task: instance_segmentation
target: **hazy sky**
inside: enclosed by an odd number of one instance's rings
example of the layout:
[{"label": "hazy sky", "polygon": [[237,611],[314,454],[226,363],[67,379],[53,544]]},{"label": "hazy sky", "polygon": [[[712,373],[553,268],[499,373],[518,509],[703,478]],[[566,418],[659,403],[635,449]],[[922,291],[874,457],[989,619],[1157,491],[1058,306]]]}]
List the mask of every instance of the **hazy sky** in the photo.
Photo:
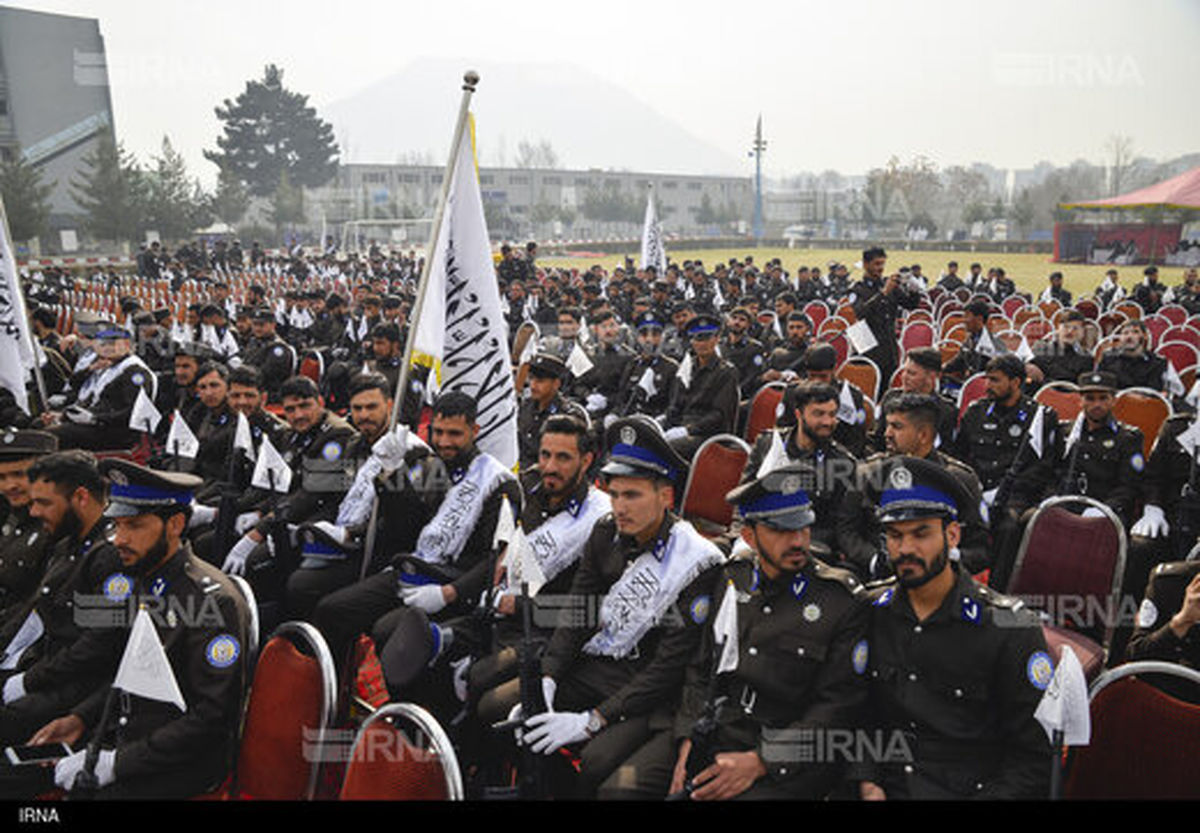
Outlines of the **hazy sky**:
[{"label": "hazy sky", "polygon": [[[200,156],[220,132],[212,107],[235,95],[271,61],[282,66],[288,87],[307,94],[318,109],[402,68],[419,55],[462,57],[465,69],[472,60],[574,62],[623,87],[680,125],[738,158],[744,158],[759,111],[769,143],[765,170],[773,177],[803,170],[861,173],[895,155],[926,154],[941,166],[980,160],[1002,167],[1028,167],[1042,159],[1061,164],[1082,157],[1101,163],[1105,140],[1114,133],[1130,135],[1139,154],[1161,159],[1200,150],[1200,123],[1193,98],[1200,73],[1200,2],[1191,0],[1014,0],[927,0],[920,2],[705,0],[605,0],[601,2],[443,2],[210,0],[204,4],[174,0],[27,0],[6,5],[97,18],[105,37],[118,135],[143,161],[156,152],[165,132],[207,183],[216,170]],[[563,148],[573,166],[589,164]],[[513,101],[512,107],[537,107],[537,101]],[[596,119],[619,118],[620,114],[596,113]]]}]

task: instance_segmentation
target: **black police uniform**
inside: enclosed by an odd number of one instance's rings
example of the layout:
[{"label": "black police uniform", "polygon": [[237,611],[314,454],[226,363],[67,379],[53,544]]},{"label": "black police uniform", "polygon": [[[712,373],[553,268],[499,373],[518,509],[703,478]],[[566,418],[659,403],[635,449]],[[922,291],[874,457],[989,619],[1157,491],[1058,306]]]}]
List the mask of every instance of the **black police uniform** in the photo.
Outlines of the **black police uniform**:
[{"label": "black police uniform", "polygon": [[532,467],[538,463],[541,430],[546,420],[553,416],[561,414],[575,416],[587,425],[591,421],[579,405],[564,398],[560,392],[555,395],[545,409],[539,409],[533,397],[522,400],[518,410],[518,427],[519,461],[522,470]]},{"label": "black police uniform", "polygon": [[[1192,625],[1181,638],[1170,628],[1170,620],[1182,607],[1187,586],[1200,571],[1200,561],[1174,561],[1158,565],[1153,571],[1144,598],[1138,611],[1135,631],[1126,648],[1125,661],[1157,660],[1180,664],[1192,668],[1200,668],[1200,628]],[[1190,692],[1185,699],[1195,701],[1194,685],[1188,684]]]},{"label": "black police uniform", "polygon": [[889,296],[882,292],[884,283],[874,278],[865,278],[851,287],[849,299],[858,320],[867,322],[878,345],[864,355],[872,359],[879,368],[882,380],[889,380],[897,367],[898,357],[898,344],[896,336],[896,323],[902,309],[915,309],[920,301],[920,294],[900,285]]},{"label": "black police uniform", "polygon": [[1126,426],[1110,416],[1106,422],[1094,429],[1084,420],[1079,440],[1074,444],[1060,467],[1063,471],[1063,479],[1058,489],[1058,494],[1084,496],[1094,498],[1108,505],[1125,525],[1132,524],[1134,508],[1143,490],[1143,478],[1146,467],[1143,436],[1139,429]]},{"label": "black police uniform", "polygon": [[[21,653],[14,670],[2,674],[22,673],[26,696],[0,708],[0,744],[20,744],[48,721],[58,716],[103,683],[104,673],[80,673],[76,662],[81,656],[86,665],[95,654],[76,616],[76,604],[80,597],[101,598],[106,578],[120,571],[121,563],[115,547],[107,541],[108,526],[102,521],[78,538],[61,538],[53,546],[45,574],[38,587],[23,605],[14,608],[0,631],[0,644],[7,648],[29,616],[36,615],[43,625],[43,635]],[[59,673],[63,667],[70,673]]]},{"label": "black police uniform", "polygon": [[[1040,799],[1047,795],[1051,755],[1047,736],[1033,715],[1054,670],[1037,617],[1009,598],[997,595],[947,564],[943,569],[955,570],[954,581],[938,608],[921,620],[913,610],[907,589],[892,578],[872,590],[872,619],[870,629],[870,711],[876,731],[887,733],[888,743],[879,759],[858,764],[858,778],[879,784],[889,799],[967,798]],[[880,504],[880,520],[883,524],[927,518],[969,517],[974,508],[954,477],[934,464],[908,457],[891,460],[870,485]]]},{"label": "black police uniform", "polygon": [[1066,345],[1055,339],[1050,341],[1039,341],[1033,345],[1034,358],[1030,361],[1042,371],[1046,383],[1054,381],[1066,381],[1074,383],[1080,375],[1093,369],[1094,363],[1093,355],[1083,350],[1077,344]]},{"label": "black police uniform", "polygon": [[[622,416],[640,413],[655,417],[665,413],[669,404],[670,393],[678,370],[678,362],[660,353],[652,355],[639,355],[627,365],[620,384],[620,395],[622,404],[614,412]],[[639,384],[647,371],[651,370],[654,394],[648,395],[646,389]]]},{"label": "black police uniform", "polygon": [[[1056,412],[1046,406],[1041,406],[1023,395],[1013,407],[1004,407],[997,401],[987,398],[972,403],[963,416],[954,448],[949,450],[952,455],[967,464],[976,472],[985,491],[998,488],[1020,450],[1020,461],[1013,478],[1007,506],[1010,510],[1018,512],[1039,503],[1047,488],[1053,484],[1060,432]],[[1039,458],[1024,441],[1037,407],[1045,408],[1043,420],[1043,454]]]},{"label": "black police uniform", "polygon": [[1105,351],[1096,368],[1099,371],[1113,374],[1116,378],[1116,388],[1120,390],[1131,387],[1143,387],[1158,391],[1165,390],[1166,359],[1148,352],[1136,356],[1118,349]]},{"label": "black police uniform", "polygon": [[263,386],[270,401],[277,401],[279,387],[294,374],[298,365],[296,349],[276,333],[265,339],[251,339],[241,358],[245,364],[258,368],[262,374]]},{"label": "black police uniform", "polygon": [[[958,407],[950,398],[939,392],[932,394],[938,410],[937,434],[942,448],[950,448],[953,443],[958,421]],[[879,417],[876,421],[871,439],[873,447],[878,451],[885,451],[886,407],[889,402],[905,394],[902,388],[890,388],[883,395],[878,403]]]},{"label": "black police uniform", "polygon": [[737,370],[726,360],[714,355],[707,365],[702,365],[694,356],[690,382],[686,387],[678,374],[675,378],[666,420],[668,426],[681,426],[687,428],[688,436],[676,442],[677,448],[688,460],[707,437],[734,430],[739,400],[738,377]]},{"label": "black police uniform", "polygon": [[757,391],[765,368],[765,347],[760,341],[744,334],[739,340],[735,341],[731,338],[722,343],[720,348],[722,356],[738,370],[740,399],[750,399]]}]

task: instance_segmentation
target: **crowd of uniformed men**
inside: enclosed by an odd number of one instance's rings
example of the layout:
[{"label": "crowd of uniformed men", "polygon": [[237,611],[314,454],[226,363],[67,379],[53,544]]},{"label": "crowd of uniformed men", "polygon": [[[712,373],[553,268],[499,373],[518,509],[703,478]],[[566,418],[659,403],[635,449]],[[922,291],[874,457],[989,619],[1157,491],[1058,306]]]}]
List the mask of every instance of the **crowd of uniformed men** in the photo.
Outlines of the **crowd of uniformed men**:
[{"label": "crowd of uniformed men", "polygon": [[[519,474],[477,448],[477,403],[462,390],[427,395],[420,375],[396,391],[421,260],[397,251],[349,258],[186,247],[170,256],[156,245],[138,256],[138,277],[40,272],[27,285],[49,401],[31,417],[4,398],[0,464],[5,511],[0,541],[0,730],[3,746],[67,742],[74,752],[34,779],[21,767],[0,773],[0,788],[15,796],[89,784],[106,796],[185,798],[215,787],[228,772],[251,667],[249,585],[263,635],[285,619],[314,622],[342,667],[366,634],[390,699],[424,703],[452,729],[475,790],[500,778],[495,760],[529,761],[566,747],[577,766],[546,757],[553,794],[601,798],[1046,797],[1052,750],[1033,714],[1054,669],[1037,616],[1004,593],[1030,513],[1049,495],[1083,495],[1103,503],[1132,539],[1123,593],[1140,600],[1153,571],[1188,584],[1181,601],[1144,604],[1129,645],[1112,644],[1110,657],[1194,661],[1200,597],[1194,566],[1178,564],[1197,540],[1196,462],[1193,409],[1135,319],[1097,363],[1084,343],[1089,316],[1076,310],[1057,273],[1038,299],[1069,311],[1027,353],[990,338],[989,320],[1018,289],[1001,268],[927,278],[916,264],[895,270],[881,248],[866,249],[854,277],[842,263],[787,272],[779,261],[681,262],[665,269],[540,267],[535,247],[503,249],[497,267],[519,395]],[[756,395],[767,387],[784,393],[727,502],[736,508],[731,526],[685,520],[678,512],[694,454],[708,437],[745,431]],[[108,697],[137,609],[148,609],[186,708],[127,692]],[[957,299],[969,332],[950,362],[937,347],[901,345],[902,325],[945,295]],[[1167,392],[1178,407],[1147,458],[1141,432],[1113,418],[1114,394],[1131,385]],[[836,377],[847,350],[819,338],[816,324],[843,307],[860,323],[852,343],[879,368],[879,390],[862,390]],[[1169,290],[1151,268],[1129,295],[1148,315],[1169,302],[1200,313],[1195,269]],[[1052,380],[1077,384],[1084,404],[1074,431],[1030,394]],[[196,302],[143,309],[130,286],[165,283]],[[120,297],[111,314],[63,311],[82,287]],[[953,391],[971,374],[986,374],[986,393],[960,415]],[[264,481],[245,447],[262,452],[267,439],[283,461]],[[1115,273],[1093,295],[1100,312],[1127,298]],[[508,504],[526,543],[510,556],[501,524]],[[142,392],[164,416],[157,428],[130,418]],[[540,686],[517,673],[531,643],[540,653]],[[531,598],[508,577],[531,572],[541,574]],[[402,396],[398,429],[388,428],[396,396]]]}]

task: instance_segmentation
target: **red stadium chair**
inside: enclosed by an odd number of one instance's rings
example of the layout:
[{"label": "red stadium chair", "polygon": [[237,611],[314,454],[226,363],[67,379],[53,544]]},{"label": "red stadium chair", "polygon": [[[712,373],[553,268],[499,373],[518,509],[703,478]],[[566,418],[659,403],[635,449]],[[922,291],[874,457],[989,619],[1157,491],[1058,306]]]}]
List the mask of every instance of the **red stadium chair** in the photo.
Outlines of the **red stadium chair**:
[{"label": "red stadium chair", "polygon": [[1175,341],[1166,339],[1158,345],[1155,351],[1157,355],[1167,359],[1178,373],[1183,369],[1194,365],[1200,362],[1200,352],[1195,345],[1184,341]]},{"label": "red stadium chair", "polygon": [[1043,317],[1026,321],[1021,327],[1020,330],[1031,347],[1036,342],[1051,334],[1054,330],[1054,325]]},{"label": "red stadium chair", "polygon": [[858,320],[853,308],[853,305],[848,303],[844,303],[836,309],[835,315],[842,318],[848,322],[848,324],[854,324]]},{"label": "red stadium chair", "polygon": [[940,328],[940,338],[945,339],[950,331],[960,326],[965,329],[965,324],[966,318],[965,313],[959,312],[952,312],[944,317],[939,324]]},{"label": "red stadium chair", "polygon": [[943,367],[951,361],[961,351],[962,343],[954,340],[944,340],[938,343],[938,348],[941,356]]},{"label": "red stadium chair", "polygon": [[835,373],[836,378],[848,381],[857,387],[865,395],[873,399],[878,398],[881,373],[875,362],[864,356],[853,356],[848,358],[846,362],[839,367]]},{"label": "red stadium chair", "polygon": [[1111,349],[1116,349],[1118,345],[1117,335],[1113,335],[1102,339],[1094,344],[1092,351],[1095,363],[1098,364],[1105,352]]},{"label": "red stadium chair", "polygon": [[255,667],[234,778],[227,794],[235,799],[295,800],[312,799],[315,794],[322,753],[326,751],[326,734],[334,715],[336,675],[332,658],[322,636],[311,624],[288,621],[279,626],[263,648]]},{"label": "red stadium chair", "polygon": [[934,319],[933,315],[930,311],[923,309],[916,309],[908,312],[904,319],[905,325],[917,322],[924,322],[932,325]]},{"label": "red stadium chair", "polygon": [[963,345],[969,338],[970,334],[965,324],[959,324],[951,328],[943,334],[943,339],[946,340],[956,341]]},{"label": "red stadium chair", "polygon": [[1163,306],[1158,310],[1157,315],[1166,319],[1174,325],[1181,325],[1185,323],[1189,317],[1187,310],[1183,306],[1176,304],[1168,304]]},{"label": "red stadium chair", "polygon": [[829,317],[829,309],[823,302],[814,300],[805,305],[803,310],[809,317],[812,321],[813,328],[816,329],[820,327],[821,323]]},{"label": "red stadium chair", "polygon": [[[1106,505],[1096,500],[1080,496],[1050,497],[1041,503],[1026,526],[1006,592],[1022,598],[1028,607],[1049,613],[1052,626],[1072,632],[1071,642],[1082,637],[1108,648],[1120,609],[1120,592],[1126,558],[1127,539],[1122,523]],[[1098,510],[1103,517],[1083,517],[1083,510]],[[1089,650],[1103,658],[1103,651],[1087,646]]]},{"label": "red stadium chair", "polygon": [[1087,318],[1094,321],[1098,319],[1100,314],[1100,308],[1098,303],[1090,299],[1082,299],[1075,303],[1074,308],[1083,314]]},{"label": "red stadium chair", "polygon": [[1198,371],[1200,371],[1200,366],[1194,365],[1177,372],[1185,390],[1190,392],[1195,383]]},{"label": "red stadium chair", "polygon": [[299,374],[310,379],[319,385],[324,375],[324,361],[321,355],[315,352],[312,352],[305,355],[304,359],[300,362]]},{"label": "red stadium chair", "polygon": [[1117,304],[1113,307],[1114,310],[1125,313],[1131,319],[1140,319],[1144,316],[1144,311],[1139,303],[1130,299],[1127,299]]},{"label": "red stadium chair", "polygon": [[994,332],[995,339],[1002,343],[1009,352],[1016,352],[1022,341],[1022,337],[1021,333],[1011,329]]},{"label": "red stadium chair", "polygon": [[725,495],[738,484],[751,452],[749,445],[731,434],[719,434],[704,441],[694,456],[684,491],[681,513],[684,518],[693,522],[697,529],[708,538],[726,533],[733,520],[733,508],[725,499]]},{"label": "red stadium chair", "polygon": [[1101,315],[1098,321],[1102,335],[1107,336],[1111,334],[1130,318],[1123,312],[1114,310]]},{"label": "red stadium chair", "polygon": [[1200,331],[1200,315],[1196,315],[1189,318],[1184,322],[1185,325],[1193,329]]},{"label": "red stadium chair", "polygon": [[425,709],[409,702],[386,705],[371,715],[362,725],[356,737],[339,796],[341,800],[393,801],[398,800],[429,801],[463,801],[464,795],[461,772],[452,744],[437,720]]},{"label": "red stadium chair", "polygon": [[889,389],[899,388],[902,386],[903,370],[903,366],[901,366],[893,373],[889,385]]},{"label": "red stadium chair", "polygon": [[837,363],[835,367],[839,366],[845,362],[850,354],[850,344],[846,336],[842,332],[838,332],[825,339],[826,343],[830,344],[835,350]]},{"label": "red stadium chair", "polygon": [[1071,800],[1199,799],[1200,783],[1194,772],[1195,749],[1200,748],[1200,706],[1175,698],[1146,680],[1166,677],[1193,690],[1200,685],[1200,672],[1173,663],[1152,661],[1128,663],[1104,673],[1089,687],[1091,734],[1089,745],[1072,749],[1064,784],[1064,797]]},{"label": "red stadium chair", "polygon": [[1161,315],[1151,315],[1143,319],[1143,323],[1145,324],[1150,335],[1152,348],[1162,340],[1162,334],[1173,326],[1171,320]]},{"label": "red stadium chair", "polygon": [[1007,298],[1002,302],[1001,307],[1005,316],[1012,319],[1016,312],[1025,308],[1029,305],[1025,298],[1015,295]]},{"label": "red stadium chair", "polygon": [[932,325],[923,321],[917,321],[906,324],[900,335],[900,345],[902,354],[915,347],[931,347],[934,342],[934,330]]},{"label": "red stadium chair", "polygon": [[1039,309],[1035,307],[1023,307],[1010,316],[1012,323],[1014,329],[1020,330],[1028,321],[1035,320],[1039,320],[1043,317]]},{"label": "red stadium chair", "polygon": [[1037,305],[1043,316],[1049,318],[1053,318],[1058,312],[1062,310],[1062,306],[1060,302],[1056,300],[1049,300],[1041,302]]},{"label": "red stadium chair", "polygon": [[819,340],[826,340],[826,336],[841,332],[850,326],[850,322],[839,316],[834,316],[825,319],[817,329],[817,335]]},{"label": "red stadium chair", "polygon": [[1200,331],[1192,327],[1184,325],[1176,325],[1170,327],[1163,332],[1160,339],[1160,343],[1176,341],[1181,341],[1190,344],[1194,347],[1200,348]]},{"label": "red stadium chair", "polygon": [[967,379],[959,390],[958,399],[958,417],[960,422],[967,408],[975,401],[984,397],[987,391],[987,378],[985,373],[977,373]]},{"label": "red stadium chair", "polygon": [[1152,447],[1164,423],[1172,414],[1172,408],[1167,399],[1159,392],[1144,388],[1127,388],[1117,393],[1113,408],[1113,416],[1120,421],[1141,429],[1144,436],[1144,455],[1148,458]]},{"label": "red stadium chair", "polygon": [[1082,409],[1082,397],[1075,383],[1061,381],[1048,383],[1036,392],[1034,399],[1040,404],[1053,408],[1062,422],[1072,422]]},{"label": "red stadium chair", "polygon": [[786,386],[784,382],[771,382],[761,387],[752,400],[745,433],[745,441],[752,445],[762,431],[775,427],[783,402]]}]

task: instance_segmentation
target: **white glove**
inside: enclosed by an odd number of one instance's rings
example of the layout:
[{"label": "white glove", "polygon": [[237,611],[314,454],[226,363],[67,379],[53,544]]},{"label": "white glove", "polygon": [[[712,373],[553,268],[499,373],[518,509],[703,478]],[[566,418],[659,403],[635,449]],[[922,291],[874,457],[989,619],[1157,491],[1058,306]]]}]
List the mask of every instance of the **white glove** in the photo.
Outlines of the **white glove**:
[{"label": "white glove", "polygon": [[1082,517],[1087,518],[1102,518],[1106,517],[1105,513],[1100,509],[1093,507],[1087,507],[1081,514]]},{"label": "white glove", "polygon": [[238,515],[235,520],[234,527],[235,534],[243,535],[251,529],[254,528],[261,518],[261,512],[253,511]]},{"label": "white glove", "polygon": [[667,419],[666,414],[662,414],[654,417],[655,421],[659,424],[660,427],[665,428],[667,423]]},{"label": "white glove", "polygon": [[468,698],[468,673],[471,663],[471,657],[468,655],[459,660],[450,663],[453,673],[453,683],[455,694],[459,701],[465,703]]},{"label": "white glove", "polygon": [[[55,766],[54,780],[57,786],[66,790],[72,789],[79,773],[83,770],[87,750],[81,750],[69,756],[59,760]],[[115,782],[115,750],[103,750],[98,755],[95,770],[95,775],[99,787],[105,787]]]},{"label": "white glove", "polygon": [[664,438],[669,442],[685,438],[689,435],[686,427],[678,426],[666,430],[664,433]]},{"label": "white glove", "polygon": [[218,511],[216,507],[207,506],[193,502],[192,507],[192,515],[188,525],[189,529],[210,525],[214,521]]},{"label": "white glove", "polygon": [[587,396],[586,401],[586,407],[588,411],[594,413],[603,410],[608,404],[607,398],[603,394],[597,393],[592,393]]},{"label": "white glove", "polygon": [[387,433],[372,445],[372,455],[378,459],[383,469],[387,471],[394,471],[404,465],[404,458],[409,446],[407,426],[398,425],[395,431]]},{"label": "white glove", "polygon": [[528,719],[523,725],[524,731],[523,742],[531,748],[533,752],[550,755],[563,746],[586,740],[590,737],[587,728],[590,718],[590,712],[544,712]]},{"label": "white glove", "polygon": [[322,533],[342,547],[346,546],[350,536],[346,528],[327,521],[320,521],[310,525],[313,528],[321,531]]},{"label": "white glove", "polygon": [[26,696],[26,691],[23,682],[24,672],[8,677],[4,684],[3,689],[3,703],[7,705]]},{"label": "white glove", "polygon": [[91,425],[95,423],[95,417],[91,411],[78,405],[73,405],[65,410],[64,415],[73,423],[87,425]]},{"label": "white glove", "polygon": [[556,681],[551,677],[545,675],[542,679],[542,684],[543,696],[546,708],[549,712],[553,710],[553,703],[557,685]]},{"label": "white glove", "polygon": [[244,576],[246,561],[250,553],[254,550],[258,543],[248,535],[244,535],[230,550],[221,568],[226,574]]},{"label": "white glove", "polygon": [[1143,515],[1133,526],[1131,531],[1133,535],[1137,535],[1152,538],[1165,537],[1169,532],[1169,526],[1161,507],[1151,504],[1147,504],[1144,509]]},{"label": "white glove", "polygon": [[982,497],[985,504],[990,508],[993,504],[999,487],[982,492]]},{"label": "white glove", "polygon": [[436,614],[446,607],[446,602],[443,594],[441,585],[433,584],[415,586],[401,585],[399,596],[406,606],[419,609],[431,615]]},{"label": "white glove", "polygon": [[603,420],[603,426],[606,430],[619,418],[617,414],[613,413],[608,413],[610,414],[606,414]]}]

